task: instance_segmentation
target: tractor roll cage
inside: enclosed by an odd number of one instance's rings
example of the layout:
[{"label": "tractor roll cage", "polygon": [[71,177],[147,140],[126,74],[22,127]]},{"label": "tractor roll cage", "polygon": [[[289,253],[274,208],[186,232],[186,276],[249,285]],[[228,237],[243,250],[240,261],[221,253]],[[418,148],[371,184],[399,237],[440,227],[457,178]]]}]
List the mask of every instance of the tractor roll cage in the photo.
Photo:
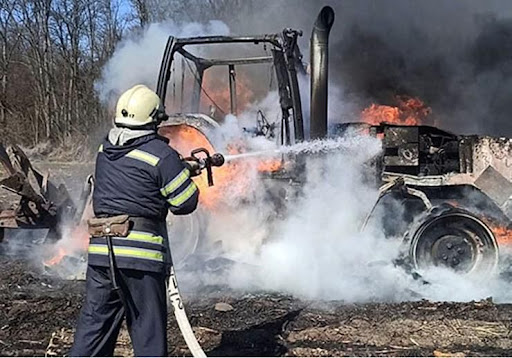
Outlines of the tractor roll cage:
[{"label": "tractor roll cage", "polygon": [[[169,37],[165,48],[157,84],[157,92],[165,109],[167,88],[171,73],[171,69],[175,53],[178,53],[194,64],[196,71],[191,103],[191,113],[198,113],[199,111],[204,71],[214,66],[227,66],[229,78],[230,106],[230,113],[237,115],[236,87],[236,66],[269,63],[274,65],[278,87],[281,111],[281,143],[287,145],[292,144],[292,141],[304,141],[304,129],[302,108],[297,76],[297,71],[305,75],[306,71],[302,61],[302,55],[297,45],[297,37],[303,35],[301,31],[286,28],[282,33],[274,34],[267,34],[256,36],[214,36],[183,38]],[[237,44],[239,43],[268,44],[272,45],[271,56],[225,59],[209,59],[198,57],[189,52],[184,47],[198,45],[223,44]],[[293,126],[293,138],[290,126],[290,121]]]}]

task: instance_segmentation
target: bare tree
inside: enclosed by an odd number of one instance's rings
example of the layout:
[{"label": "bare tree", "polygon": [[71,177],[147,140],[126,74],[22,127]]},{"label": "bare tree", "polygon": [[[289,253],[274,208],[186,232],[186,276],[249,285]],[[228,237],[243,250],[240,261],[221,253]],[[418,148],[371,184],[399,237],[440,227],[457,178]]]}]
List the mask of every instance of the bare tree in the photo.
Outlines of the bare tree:
[{"label": "bare tree", "polygon": [[234,14],[250,14],[253,7],[254,0],[177,0],[173,1],[159,0],[139,0],[144,2],[148,13],[148,17],[151,22],[159,21],[172,20],[178,23],[191,22],[197,22],[202,23],[211,20],[221,20],[226,22],[230,22],[234,18]]},{"label": "bare tree", "polygon": [[0,38],[1,54],[0,75],[1,81],[0,104],[0,128],[6,128],[7,121],[6,120],[9,111],[7,100],[7,96],[8,74],[14,52],[18,42],[19,37],[17,33],[13,14],[14,8],[12,0],[0,0]]},{"label": "bare tree", "polygon": [[203,22],[213,19],[230,20],[233,13],[247,12],[254,0],[176,0],[171,2],[160,0],[64,0],[0,0],[0,127],[3,133],[0,139],[10,138],[29,145],[46,140],[63,147],[69,142],[76,143],[78,139],[87,139],[88,134],[107,122],[106,107],[100,102],[94,87],[101,74],[102,67],[111,56],[124,34],[144,28],[152,21],[173,20],[179,23],[194,21]]},{"label": "bare tree", "polygon": [[131,0],[132,4],[136,11],[140,27],[145,27],[149,22],[149,13],[148,4],[147,0]]}]

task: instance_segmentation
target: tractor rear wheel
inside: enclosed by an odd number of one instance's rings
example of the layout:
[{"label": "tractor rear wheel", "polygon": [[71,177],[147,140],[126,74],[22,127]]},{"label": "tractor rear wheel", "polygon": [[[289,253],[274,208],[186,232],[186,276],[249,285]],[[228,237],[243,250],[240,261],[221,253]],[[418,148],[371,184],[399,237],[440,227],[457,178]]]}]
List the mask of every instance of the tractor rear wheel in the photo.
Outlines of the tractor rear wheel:
[{"label": "tractor rear wheel", "polygon": [[473,214],[464,210],[452,209],[431,216],[424,220],[413,234],[410,249],[410,254],[412,262],[416,269],[421,270],[432,266],[445,267],[452,269],[457,272],[467,274],[471,273],[490,274],[496,269],[498,262],[498,246],[493,233],[485,223]]}]

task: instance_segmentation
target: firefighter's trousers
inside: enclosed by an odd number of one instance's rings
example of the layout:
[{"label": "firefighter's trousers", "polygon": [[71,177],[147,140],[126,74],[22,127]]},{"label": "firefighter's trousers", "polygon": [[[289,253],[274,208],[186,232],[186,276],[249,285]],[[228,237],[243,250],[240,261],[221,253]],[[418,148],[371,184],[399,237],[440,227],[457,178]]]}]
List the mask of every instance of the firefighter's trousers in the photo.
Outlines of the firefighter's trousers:
[{"label": "firefighter's trousers", "polygon": [[88,266],[86,281],[86,298],[78,320],[73,347],[70,352],[70,356],[113,356],[115,345],[124,316],[125,317],[134,350],[135,356],[167,356],[167,349],[166,327],[167,323],[167,310],[165,274],[135,270],[123,269],[117,269],[117,280],[122,292],[122,299],[113,288],[108,267]]}]

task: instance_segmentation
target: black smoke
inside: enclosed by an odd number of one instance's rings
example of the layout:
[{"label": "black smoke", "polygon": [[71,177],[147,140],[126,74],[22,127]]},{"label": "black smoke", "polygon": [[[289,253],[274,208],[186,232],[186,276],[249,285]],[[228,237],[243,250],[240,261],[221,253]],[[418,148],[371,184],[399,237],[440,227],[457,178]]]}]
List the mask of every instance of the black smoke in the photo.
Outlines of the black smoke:
[{"label": "black smoke", "polygon": [[342,88],[340,98],[351,110],[341,114],[346,121],[354,120],[354,108],[361,109],[373,102],[392,105],[395,95],[408,95],[420,98],[430,106],[436,125],[455,132],[512,136],[512,1],[440,1],[378,0],[308,1],[282,0],[278,2],[263,0],[252,15],[234,14],[230,25],[237,33],[248,33],[278,31],[286,26],[303,29],[305,34],[301,42],[306,61],[309,35],[316,15],[323,5],[331,5],[336,12],[336,20],[331,34],[330,67],[331,82]]},{"label": "black smoke", "polygon": [[385,31],[380,32],[372,31],[359,24],[351,26],[341,41],[332,44],[338,50],[333,60],[338,69],[338,78],[347,92],[355,94],[365,102],[376,102],[386,104],[392,104],[395,95],[404,95],[417,96],[432,107],[434,119],[439,126],[461,132],[473,132],[497,135],[512,135],[512,19],[501,19],[491,15],[482,19],[475,15],[474,20],[475,31],[472,37],[453,37],[448,34],[438,37],[429,36],[428,28],[411,26],[407,27],[408,41],[404,43],[387,36]]}]

